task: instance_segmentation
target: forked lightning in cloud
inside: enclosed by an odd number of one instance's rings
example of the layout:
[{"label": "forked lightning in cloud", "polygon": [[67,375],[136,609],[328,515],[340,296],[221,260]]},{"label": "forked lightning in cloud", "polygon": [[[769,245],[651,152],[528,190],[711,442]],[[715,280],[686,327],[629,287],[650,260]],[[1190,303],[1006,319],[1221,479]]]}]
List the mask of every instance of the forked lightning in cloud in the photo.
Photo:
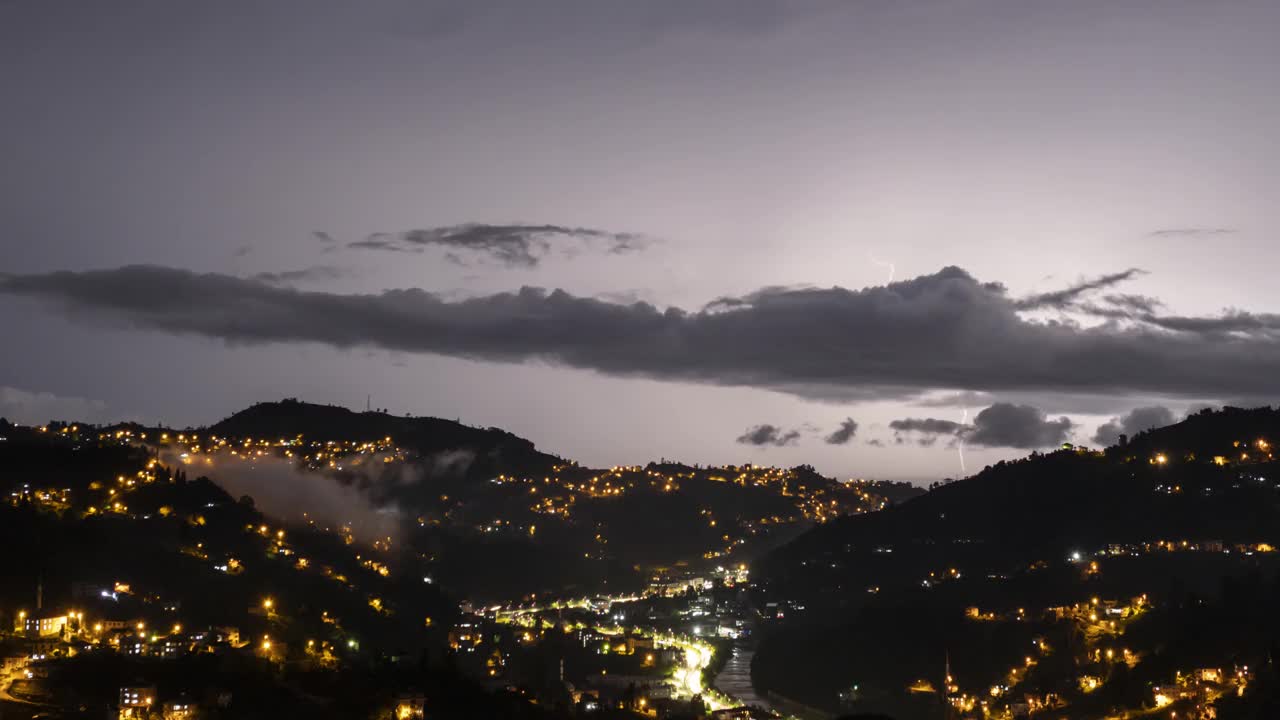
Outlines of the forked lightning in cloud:
[{"label": "forked lightning in cloud", "polygon": [[[957,435],[957,447],[960,465],[962,472],[962,477],[967,475],[967,471],[963,451],[963,435]],[[964,408],[961,423],[962,427],[967,424],[968,414],[967,408]]]}]

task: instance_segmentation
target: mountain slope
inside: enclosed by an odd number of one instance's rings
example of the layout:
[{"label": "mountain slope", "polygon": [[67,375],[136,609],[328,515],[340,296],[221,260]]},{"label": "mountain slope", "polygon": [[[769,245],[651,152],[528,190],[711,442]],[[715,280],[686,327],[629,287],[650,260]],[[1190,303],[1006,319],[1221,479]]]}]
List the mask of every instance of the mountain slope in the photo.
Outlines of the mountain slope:
[{"label": "mountain slope", "polygon": [[[752,667],[756,687],[834,710],[854,683],[854,709],[886,711],[899,719],[936,717],[943,702],[935,691],[909,690],[939,684],[939,670],[947,659],[961,689],[979,697],[1064,698],[1069,707],[1061,717],[1103,717],[1111,706],[1151,705],[1150,689],[1204,665],[1263,663],[1280,634],[1261,625],[1280,563],[1280,466],[1272,456],[1272,442],[1280,440],[1280,411],[1228,409],[1199,413],[1173,426],[1152,430],[1104,451],[1069,448],[999,464],[878,513],[841,518],[815,528],[771,554],[754,568],[764,602],[778,602],[779,619],[770,621]],[[1126,654],[1125,671],[1098,659],[1107,652]],[[1082,676],[1096,683],[1081,691]]]},{"label": "mountain slope", "polygon": [[1218,412],[1203,412],[1175,425],[1143,433],[1124,445],[1101,451],[1072,448],[996,464],[967,479],[945,484],[919,497],[876,514],[846,517],[814,529],[769,558],[766,569],[778,573],[789,573],[816,557],[870,547],[984,545],[991,562],[1029,561],[1110,543],[1129,543],[1164,539],[1248,542],[1273,537],[1280,531],[1280,496],[1269,438],[1280,439],[1280,410],[1228,408]]},{"label": "mountain slope", "polygon": [[475,476],[489,476],[504,472],[541,473],[563,460],[539,451],[531,441],[497,428],[475,428],[453,421],[430,417],[398,417],[382,412],[354,412],[345,408],[286,399],[278,402],[258,403],[209,427],[209,432],[222,437],[289,438],[301,435],[310,441],[374,441],[389,437],[397,445],[426,456],[462,450],[474,453],[478,462],[471,469]]}]

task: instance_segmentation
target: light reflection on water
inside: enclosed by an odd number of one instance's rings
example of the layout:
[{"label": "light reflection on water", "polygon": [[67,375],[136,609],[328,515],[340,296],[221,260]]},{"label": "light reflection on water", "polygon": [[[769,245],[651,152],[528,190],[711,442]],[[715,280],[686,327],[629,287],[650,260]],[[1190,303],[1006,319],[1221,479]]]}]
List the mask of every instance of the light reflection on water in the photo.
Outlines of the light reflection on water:
[{"label": "light reflection on water", "polygon": [[722,670],[716,677],[714,684],[716,688],[746,705],[755,705],[768,709],[773,708],[764,698],[757,696],[751,683],[750,674],[750,668],[754,650],[747,647],[734,646],[732,655],[728,660]]}]

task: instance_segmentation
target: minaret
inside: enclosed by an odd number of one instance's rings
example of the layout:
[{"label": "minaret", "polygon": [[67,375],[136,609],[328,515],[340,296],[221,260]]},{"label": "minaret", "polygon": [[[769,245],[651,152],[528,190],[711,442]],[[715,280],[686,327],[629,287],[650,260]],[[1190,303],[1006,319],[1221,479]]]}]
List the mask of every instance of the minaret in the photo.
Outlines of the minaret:
[{"label": "minaret", "polygon": [[42,611],[43,603],[43,593],[42,576],[38,576],[36,592],[36,609],[38,614]]},{"label": "minaret", "polygon": [[952,710],[950,700],[950,687],[952,683],[952,677],[949,658],[949,649],[944,652],[944,681],[942,690],[943,714],[943,720],[949,720],[952,716]]}]

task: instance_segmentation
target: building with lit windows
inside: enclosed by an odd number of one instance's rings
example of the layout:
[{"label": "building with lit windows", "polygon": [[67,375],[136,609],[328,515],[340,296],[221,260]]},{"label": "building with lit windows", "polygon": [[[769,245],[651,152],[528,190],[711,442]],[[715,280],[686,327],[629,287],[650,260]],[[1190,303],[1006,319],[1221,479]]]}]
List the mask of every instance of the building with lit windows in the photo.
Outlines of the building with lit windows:
[{"label": "building with lit windows", "polygon": [[145,717],[155,703],[156,691],[155,686],[128,686],[120,688],[119,711],[118,718],[122,720]]},{"label": "building with lit windows", "polygon": [[52,615],[30,615],[24,612],[18,614],[15,631],[24,633],[29,637],[54,637],[61,636],[68,627],[72,618],[70,614]]},{"label": "building with lit windows", "polygon": [[186,699],[175,700],[164,703],[162,711],[162,720],[193,720],[198,717],[198,706]]}]

